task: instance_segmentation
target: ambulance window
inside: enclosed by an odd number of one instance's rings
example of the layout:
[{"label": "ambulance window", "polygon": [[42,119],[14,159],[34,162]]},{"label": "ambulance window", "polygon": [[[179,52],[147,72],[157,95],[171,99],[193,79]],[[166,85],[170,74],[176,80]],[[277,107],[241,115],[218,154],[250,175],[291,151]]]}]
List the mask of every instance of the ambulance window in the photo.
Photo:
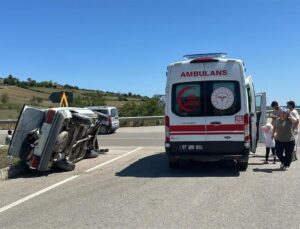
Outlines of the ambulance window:
[{"label": "ambulance window", "polygon": [[197,82],[193,83],[182,83],[173,85],[172,92],[172,111],[179,116],[184,116],[182,117],[191,116],[203,116],[204,114],[203,98],[202,93],[202,88],[201,84]]},{"label": "ambulance window", "polygon": [[207,108],[206,115],[209,116],[217,116],[232,115],[236,113],[240,110],[241,107],[240,102],[240,96],[239,83],[234,81],[207,81],[206,84],[206,100]]}]

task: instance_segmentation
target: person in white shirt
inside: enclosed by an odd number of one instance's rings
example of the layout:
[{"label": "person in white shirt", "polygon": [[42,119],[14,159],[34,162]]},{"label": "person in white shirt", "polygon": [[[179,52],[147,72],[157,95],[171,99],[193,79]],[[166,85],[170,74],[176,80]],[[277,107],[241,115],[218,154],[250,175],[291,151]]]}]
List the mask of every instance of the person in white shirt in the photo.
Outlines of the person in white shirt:
[{"label": "person in white shirt", "polygon": [[266,125],[262,126],[262,130],[264,135],[265,141],[266,150],[266,154],[264,164],[268,164],[268,162],[270,150],[272,151],[273,160],[273,164],[277,163],[276,162],[275,146],[275,142],[273,138],[272,140],[273,127],[271,123],[267,123]]},{"label": "person in white shirt", "polygon": [[8,130],[8,133],[5,139],[5,144],[8,145],[10,144],[12,137],[12,130]]},{"label": "person in white shirt", "polygon": [[298,112],[295,108],[295,102],[293,101],[288,101],[287,104],[288,109],[292,112],[290,113],[293,114],[297,119],[298,120],[294,123],[293,127],[293,131],[295,140],[295,145],[294,150],[292,155],[292,159],[293,161],[297,160],[297,145],[299,133],[299,116]]}]

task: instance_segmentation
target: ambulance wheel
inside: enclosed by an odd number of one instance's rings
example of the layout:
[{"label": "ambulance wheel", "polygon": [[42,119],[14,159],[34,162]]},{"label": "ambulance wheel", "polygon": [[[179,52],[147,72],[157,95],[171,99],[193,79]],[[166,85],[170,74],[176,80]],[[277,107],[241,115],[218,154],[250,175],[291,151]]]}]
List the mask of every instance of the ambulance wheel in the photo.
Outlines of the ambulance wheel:
[{"label": "ambulance wheel", "polygon": [[239,170],[242,171],[246,171],[248,166],[248,160],[246,161],[238,161],[237,164]]},{"label": "ambulance wheel", "polygon": [[179,168],[180,164],[180,160],[178,159],[173,158],[175,157],[169,156],[168,159],[169,168],[174,169],[175,169]]}]

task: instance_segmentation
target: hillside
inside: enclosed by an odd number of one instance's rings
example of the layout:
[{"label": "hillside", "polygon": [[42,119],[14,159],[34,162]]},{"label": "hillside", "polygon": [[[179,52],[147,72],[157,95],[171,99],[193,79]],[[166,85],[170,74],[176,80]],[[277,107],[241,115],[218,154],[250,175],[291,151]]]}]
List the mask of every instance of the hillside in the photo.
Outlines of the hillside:
[{"label": "hillside", "polygon": [[49,96],[52,92],[59,91],[72,91],[74,94],[74,103],[71,105],[82,107],[90,105],[106,105],[115,106],[119,108],[123,107],[126,103],[134,101],[138,103],[148,98],[137,95],[132,95],[131,93],[125,94],[106,92],[102,92],[93,90],[71,89],[61,89],[42,87],[28,87],[24,88],[17,86],[12,86],[0,85],[0,119],[13,119],[17,118],[21,109],[24,104],[36,106],[41,107],[55,107],[59,104],[54,104],[49,101]]}]

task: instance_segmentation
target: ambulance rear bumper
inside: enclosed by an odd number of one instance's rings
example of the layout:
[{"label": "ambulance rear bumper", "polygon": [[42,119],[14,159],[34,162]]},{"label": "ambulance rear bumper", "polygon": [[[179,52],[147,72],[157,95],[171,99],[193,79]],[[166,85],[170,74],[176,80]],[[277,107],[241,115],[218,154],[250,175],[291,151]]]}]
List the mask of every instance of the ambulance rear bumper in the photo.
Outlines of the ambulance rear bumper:
[{"label": "ambulance rear bumper", "polygon": [[166,143],[166,152],[168,156],[175,157],[179,159],[190,160],[213,161],[227,159],[236,159],[236,160],[248,158],[249,154],[249,148],[245,147],[245,142],[225,142],[215,141],[213,142],[176,142]]}]

